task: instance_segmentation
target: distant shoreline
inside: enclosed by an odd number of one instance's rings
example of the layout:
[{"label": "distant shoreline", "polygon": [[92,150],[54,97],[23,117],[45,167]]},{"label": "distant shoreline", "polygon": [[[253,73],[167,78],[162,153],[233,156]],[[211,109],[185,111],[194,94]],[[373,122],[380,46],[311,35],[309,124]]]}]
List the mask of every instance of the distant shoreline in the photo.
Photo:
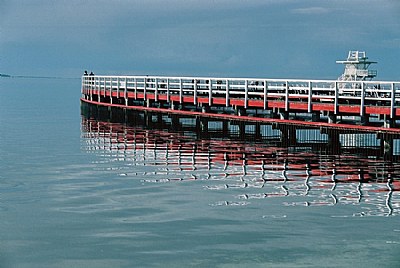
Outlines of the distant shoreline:
[{"label": "distant shoreline", "polygon": [[0,74],[0,78],[26,78],[31,79],[29,78],[40,79],[82,79],[79,77],[65,77],[47,76],[39,76],[21,75],[16,75]]}]

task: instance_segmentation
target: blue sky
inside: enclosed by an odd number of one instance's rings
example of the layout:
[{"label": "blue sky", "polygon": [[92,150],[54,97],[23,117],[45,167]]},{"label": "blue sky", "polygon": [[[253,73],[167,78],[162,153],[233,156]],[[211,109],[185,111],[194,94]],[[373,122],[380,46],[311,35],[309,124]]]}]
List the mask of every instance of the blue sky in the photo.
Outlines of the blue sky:
[{"label": "blue sky", "polygon": [[400,0],[241,0],[115,0],[111,1],[101,0],[2,0],[0,4],[0,24],[1,28],[0,49],[0,73],[16,75],[37,75],[79,77],[85,69],[100,74],[129,74],[178,75],[242,77],[333,79],[341,75],[342,67],[334,62],[339,59],[345,59],[349,50],[365,50],[370,59],[378,61],[378,80],[400,80]]}]

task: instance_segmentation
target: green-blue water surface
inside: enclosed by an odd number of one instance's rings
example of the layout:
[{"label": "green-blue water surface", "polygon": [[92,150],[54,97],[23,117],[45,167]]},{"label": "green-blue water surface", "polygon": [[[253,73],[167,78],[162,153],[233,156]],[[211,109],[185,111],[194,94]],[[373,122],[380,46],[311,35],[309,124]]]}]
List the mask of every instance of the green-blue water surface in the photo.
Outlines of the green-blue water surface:
[{"label": "green-blue water surface", "polygon": [[[351,179],[351,175],[341,174],[344,183],[333,183],[329,172],[335,160],[331,157],[298,153],[288,154],[265,145],[235,141],[197,140],[179,133],[144,129],[82,118],[80,112],[80,79],[23,79],[1,78],[0,86],[0,267],[237,267],[400,267],[400,191],[389,191],[386,179],[363,183]],[[285,156],[290,164],[293,157],[310,157],[315,165],[308,174],[306,169],[289,164],[286,170],[282,167],[282,160]],[[353,169],[363,168],[371,162],[355,157],[341,161],[349,164]],[[272,161],[250,151],[256,149],[279,154]],[[235,148],[253,158],[244,159],[227,152],[227,148]],[[374,163],[377,170],[387,163]],[[398,162],[391,165],[398,172]]]}]

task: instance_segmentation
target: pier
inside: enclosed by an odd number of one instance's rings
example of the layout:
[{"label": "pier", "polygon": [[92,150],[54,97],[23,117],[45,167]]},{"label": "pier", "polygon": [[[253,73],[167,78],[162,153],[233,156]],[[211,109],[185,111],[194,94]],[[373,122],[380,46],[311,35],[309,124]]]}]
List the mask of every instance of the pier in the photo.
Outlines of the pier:
[{"label": "pier", "polygon": [[349,51],[347,59],[335,62],[344,65],[344,73],[336,80],[271,79],[263,78],[184,77],[148,76],[100,76],[86,73],[82,78],[82,100],[89,103],[127,109],[155,110],[178,114],[186,114],[201,115],[205,117],[221,116],[231,120],[232,116],[240,116],[241,120],[262,121],[261,118],[268,118],[284,120],[290,120],[297,125],[316,124],[326,122],[335,128],[357,128],[356,125],[361,125],[363,130],[378,131],[370,127],[378,127],[387,128],[384,132],[396,131],[396,120],[400,119],[400,81],[372,81],[377,75],[377,71],[368,69],[371,65],[377,63],[368,59],[364,51]]},{"label": "pier", "polygon": [[205,130],[209,127],[202,123],[201,117],[218,121],[225,120],[238,122],[239,130],[247,125],[253,125],[256,133],[259,133],[259,125],[273,125],[281,131],[281,139],[290,144],[296,139],[296,132],[290,129],[302,128],[317,129],[329,135],[329,139],[332,143],[339,142],[334,130],[350,131],[354,133],[368,133],[373,134],[382,141],[382,147],[387,149],[386,155],[392,154],[393,142],[400,134],[399,122],[400,118],[400,81],[372,81],[378,72],[368,69],[370,65],[377,62],[369,61],[364,52],[350,51],[347,60],[336,62],[345,65],[344,73],[336,80],[271,79],[267,78],[184,77],[154,76],[118,76],[86,75],[82,76],[82,102],[98,106],[151,113],[170,114],[176,120],[185,117],[200,118],[199,123]]},{"label": "pier", "polygon": [[83,76],[82,81],[82,101],[99,105],[118,107],[128,109],[143,109],[148,108],[161,109],[168,109],[169,113],[199,112],[205,115],[210,114],[236,115],[243,117],[255,117],[250,120],[265,118],[270,118],[286,120],[302,118],[304,122],[324,122],[335,124],[341,123],[352,126],[361,125],[366,129],[373,126],[388,128],[388,131],[395,131],[396,121],[400,119],[400,82],[372,81],[353,82],[336,80],[299,80],[232,78],[190,77],[136,76]]}]

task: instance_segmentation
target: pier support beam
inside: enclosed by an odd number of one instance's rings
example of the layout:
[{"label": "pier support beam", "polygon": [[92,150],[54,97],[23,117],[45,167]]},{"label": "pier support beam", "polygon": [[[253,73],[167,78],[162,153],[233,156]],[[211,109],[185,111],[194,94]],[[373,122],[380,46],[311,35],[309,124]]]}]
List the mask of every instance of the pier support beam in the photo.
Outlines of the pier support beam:
[{"label": "pier support beam", "polygon": [[201,131],[201,118],[198,116],[196,116],[195,121],[195,129],[196,133],[200,133]]},{"label": "pier support beam", "polygon": [[258,123],[256,123],[255,126],[255,139],[257,140],[261,139],[262,135],[261,134],[261,125]]},{"label": "pier support beam", "polygon": [[328,140],[328,149],[330,153],[336,154],[340,154],[341,148],[340,139],[340,135],[338,131],[334,130],[327,130]]},{"label": "pier support beam", "polygon": [[179,130],[180,128],[180,126],[179,115],[173,114],[169,115],[171,116],[171,126],[173,130]]},{"label": "pier support beam", "polygon": [[225,121],[222,121],[222,132],[224,137],[228,137],[229,131],[229,122],[227,120],[223,120]]},{"label": "pier support beam", "polygon": [[393,158],[393,147],[394,145],[393,140],[393,136],[388,134],[382,134],[377,136],[380,140],[381,146],[380,145],[382,154],[384,160],[392,160]]},{"label": "pier support beam", "polygon": [[288,146],[295,145],[297,141],[296,132],[296,128],[293,126],[281,125],[283,126],[278,126],[279,131],[280,129],[281,135],[281,142],[283,146]]},{"label": "pier support beam", "polygon": [[196,132],[200,133],[201,135],[199,136],[207,136],[208,128],[208,119],[200,116],[197,116],[195,120],[195,126]]},{"label": "pier support beam", "polygon": [[327,150],[329,153],[336,154],[340,154],[341,150],[340,136],[340,132],[336,130],[323,127],[321,128],[320,129],[320,133],[323,134],[327,134],[328,138],[327,143]]},{"label": "pier support beam", "polygon": [[125,123],[129,121],[127,121],[128,119],[128,111],[125,107],[123,110],[124,117],[124,121],[123,122]]},{"label": "pier support beam", "polygon": [[152,113],[147,112],[149,111],[144,111],[144,123],[146,127],[151,127],[152,125]]},{"label": "pier support beam", "polygon": [[105,114],[108,122],[112,122],[113,115],[112,108],[112,107],[108,106],[105,110],[106,110]]},{"label": "pier support beam", "polygon": [[136,124],[137,120],[137,113],[136,113],[131,110],[127,110],[126,117],[126,121],[124,121],[128,123],[132,123]]},{"label": "pier support beam", "polygon": [[163,125],[162,113],[161,115],[161,113],[157,113],[157,120],[156,124],[159,126]]},{"label": "pier support beam", "polygon": [[239,130],[239,136],[242,140],[243,139],[245,138],[246,130],[246,126],[245,122],[241,121],[238,122]]},{"label": "pier support beam", "polygon": [[206,118],[202,118],[200,119],[200,123],[201,131],[204,132],[208,132],[209,128],[208,127],[208,119]]}]

